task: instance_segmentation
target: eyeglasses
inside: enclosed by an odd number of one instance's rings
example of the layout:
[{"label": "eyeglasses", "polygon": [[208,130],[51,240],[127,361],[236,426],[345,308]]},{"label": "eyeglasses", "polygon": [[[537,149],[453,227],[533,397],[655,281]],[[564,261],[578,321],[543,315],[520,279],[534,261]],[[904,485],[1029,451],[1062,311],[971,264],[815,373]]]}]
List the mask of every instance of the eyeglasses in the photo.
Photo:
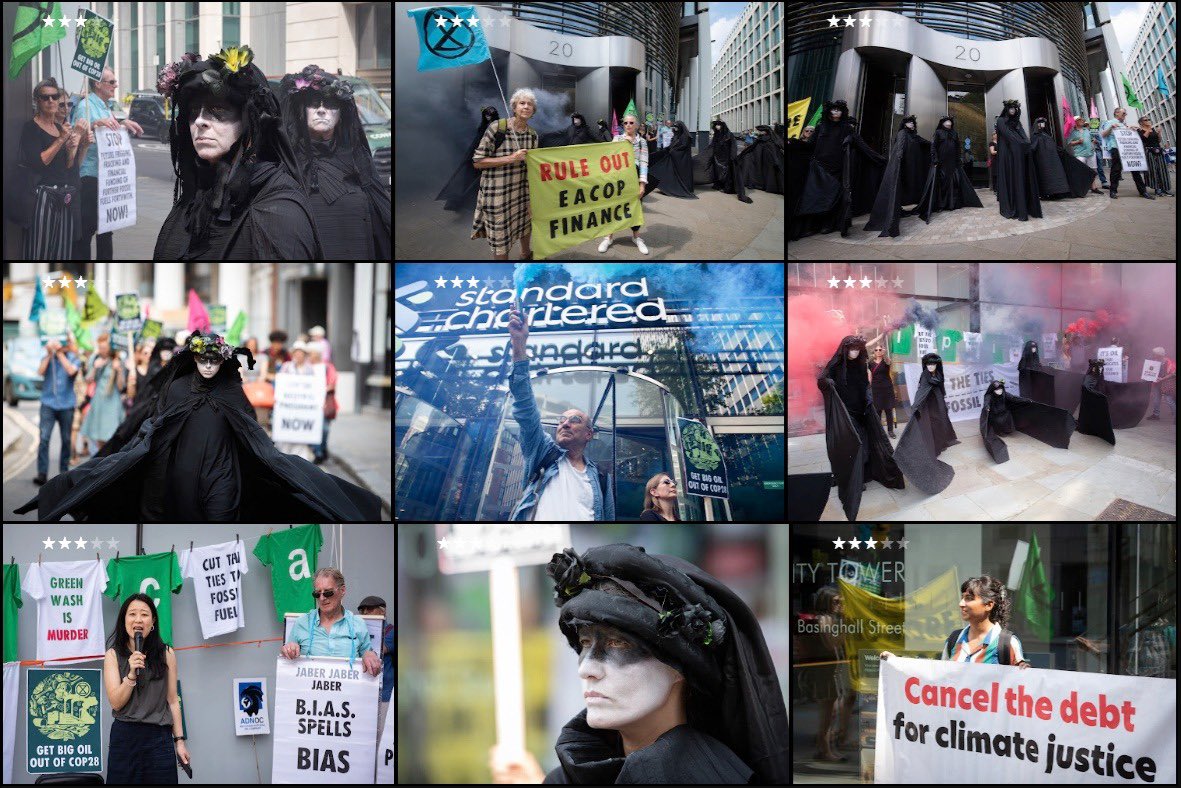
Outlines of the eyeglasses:
[{"label": "eyeglasses", "polygon": [[118,85],[118,81],[116,80],[100,80],[100,82],[104,84],[108,84],[114,86]]},{"label": "eyeglasses", "polygon": [[320,599],[321,595],[325,598],[332,598],[335,594],[335,590],[329,589],[331,590],[317,591],[313,591],[312,596],[316,599]]},{"label": "eyeglasses", "polygon": [[57,100],[60,98],[60,94],[42,94],[37,97],[40,101],[50,100]]},{"label": "eyeglasses", "polygon": [[637,123],[634,121],[625,121],[624,120],[623,125],[634,125]]},{"label": "eyeglasses", "polygon": [[561,416],[557,423],[559,427],[566,423],[574,425],[580,425],[584,423],[583,417],[579,415],[574,415],[569,417]]}]

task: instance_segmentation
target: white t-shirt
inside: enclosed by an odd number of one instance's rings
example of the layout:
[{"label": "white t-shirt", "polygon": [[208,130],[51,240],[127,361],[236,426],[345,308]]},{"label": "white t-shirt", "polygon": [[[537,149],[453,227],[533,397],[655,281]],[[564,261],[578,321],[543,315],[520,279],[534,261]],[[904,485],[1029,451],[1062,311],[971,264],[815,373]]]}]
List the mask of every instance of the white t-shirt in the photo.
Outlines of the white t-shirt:
[{"label": "white t-shirt", "polygon": [[179,560],[183,577],[193,579],[202,632],[205,639],[225,634],[245,626],[240,577],[248,571],[245,548],[240,540],[182,550]]},{"label": "white t-shirt", "polygon": [[38,617],[37,630],[37,659],[50,661],[65,658],[91,655],[102,656],[106,649],[101,595],[106,586],[106,574],[101,563],[96,560],[36,563],[30,564],[22,586],[25,593],[37,602]]},{"label": "white t-shirt", "polygon": [[533,511],[533,521],[553,520],[560,521],[594,521],[594,511],[592,482],[587,473],[574,468],[564,453],[557,463],[558,473],[545,487]]}]

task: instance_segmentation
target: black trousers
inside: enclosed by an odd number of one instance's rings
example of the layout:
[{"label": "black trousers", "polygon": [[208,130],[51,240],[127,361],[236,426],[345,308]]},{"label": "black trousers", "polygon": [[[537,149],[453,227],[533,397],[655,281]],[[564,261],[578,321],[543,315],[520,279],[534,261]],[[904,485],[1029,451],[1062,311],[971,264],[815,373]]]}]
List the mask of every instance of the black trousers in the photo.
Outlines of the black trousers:
[{"label": "black trousers", "polygon": [[894,409],[893,405],[880,408],[875,405],[874,408],[880,422],[881,414],[885,412],[888,427],[888,431],[893,432],[895,424],[894,417]]},{"label": "black trousers", "polygon": [[[1122,163],[1118,147],[1111,150],[1111,159],[1112,161],[1110,183],[1110,191],[1114,193],[1117,191],[1122,172]],[[1138,191],[1142,195],[1146,193],[1146,187],[1141,172],[1134,170],[1131,174],[1135,185]]]},{"label": "black trousers", "polygon": [[[83,176],[81,180],[81,238],[74,242],[72,260],[90,260],[90,239],[96,234],[98,225],[97,177]],[[95,260],[113,260],[113,240],[111,231],[97,235]]]}]

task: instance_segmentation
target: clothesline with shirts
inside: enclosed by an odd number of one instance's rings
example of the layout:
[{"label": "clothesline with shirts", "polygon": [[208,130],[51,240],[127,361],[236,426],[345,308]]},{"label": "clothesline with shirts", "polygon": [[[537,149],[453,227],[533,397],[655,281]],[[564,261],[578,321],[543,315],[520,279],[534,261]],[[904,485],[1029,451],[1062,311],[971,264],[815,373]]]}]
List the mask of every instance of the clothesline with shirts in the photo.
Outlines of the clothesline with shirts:
[{"label": "clothesline with shirts", "polygon": [[[260,648],[262,643],[273,642],[283,642],[282,636],[262,639],[211,644],[199,644],[190,646],[172,647],[177,652],[192,650],[257,644]],[[23,660],[19,662],[19,666],[40,666],[48,664],[54,666],[64,663],[91,661],[104,659],[105,654],[98,655],[88,655],[48,660]]]}]

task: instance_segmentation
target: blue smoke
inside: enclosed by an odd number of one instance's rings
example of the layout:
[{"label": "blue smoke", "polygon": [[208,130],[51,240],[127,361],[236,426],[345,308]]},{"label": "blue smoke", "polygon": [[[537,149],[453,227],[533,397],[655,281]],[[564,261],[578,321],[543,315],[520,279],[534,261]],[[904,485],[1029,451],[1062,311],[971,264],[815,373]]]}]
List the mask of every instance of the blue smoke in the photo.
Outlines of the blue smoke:
[{"label": "blue smoke", "polygon": [[652,291],[667,298],[686,299],[692,306],[738,308],[744,298],[755,296],[784,296],[784,269],[782,263],[701,263],[681,264],[603,263],[525,263],[515,265],[513,280],[518,295],[523,288],[533,285],[547,274],[556,274],[559,281],[568,278],[575,283],[618,281],[631,278],[646,277]]}]

